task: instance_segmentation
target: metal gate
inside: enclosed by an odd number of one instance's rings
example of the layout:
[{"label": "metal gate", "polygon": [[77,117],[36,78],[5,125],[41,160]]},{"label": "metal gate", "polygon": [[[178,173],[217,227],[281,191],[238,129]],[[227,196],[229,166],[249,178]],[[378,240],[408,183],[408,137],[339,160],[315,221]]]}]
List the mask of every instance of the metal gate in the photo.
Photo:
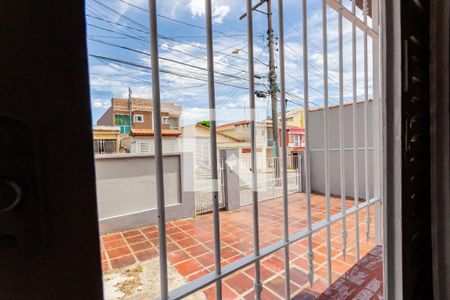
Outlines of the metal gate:
[{"label": "metal gate", "polygon": [[[211,181],[212,179],[210,175],[200,171],[196,173],[195,194],[195,211],[196,215],[199,215],[212,212],[213,210],[213,204],[212,200],[213,194]],[[223,159],[218,159],[218,166],[219,198],[219,209],[225,208],[225,204],[224,177],[224,164]]]},{"label": "metal gate", "polygon": [[[283,164],[280,164],[280,159],[269,158],[259,160],[258,166],[258,202],[283,196],[283,190],[282,179],[276,176],[276,169],[280,169],[282,172]],[[252,203],[251,160],[247,159],[239,159],[240,196],[240,206]],[[303,191],[302,183],[301,156],[287,156],[287,177],[288,193],[291,193]]]},{"label": "metal gate", "polygon": [[[252,215],[254,231],[254,252],[223,267],[221,263],[221,249],[219,209],[221,205],[220,196],[219,166],[217,157],[216,134],[216,111],[213,50],[212,9],[212,0],[205,0],[206,31],[207,43],[207,62],[210,130],[211,180],[212,186],[211,199],[213,215],[214,251],[214,271],[169,292],[168,285],[166,228],[161,131],[161,112],[158,43],[158,29],[156,0],[149,0],[150,21],[152,88],[155,122],[155,148],[157,184],[157,192],[160,257],[161,299],[180,299],[192,294],[211,284],[215,284],[217,298],[222,299],[222,279],[235,272],[249,265],[254,264],[254,286],[256,299],[260,299],[263,286],[261,278],[260,260],[278,250],[284,250],[284,267],[285,299],[291,299],[290,290],[290,272],[289,245],[303,239],[307,240],[308,274],[310,285],[314,280],[314,255],[312,235],[322,229],[326,230],[326,259],[328,283],[332,283],[331,225],[337,222],[342,222],[342,251],[345,256],[347,244],[346,217],[354,215],[356,229],[360,227],[359,214],[361,210],[369,211],[373,205],[377,210],[381,201],[380,190],[381,175],[378,167],[381,160],[380,142],[381,138],[379,119],[381,114],[378,86],[378,0],[351,1],[351,10],[346,7],[341,0],[322,0],[323,80],[324,159],[326,215],[324,219],[313,223],[311,204],[309,129],[309,95],[308,26],[307,0],[302,0],[303,69],[305,125],[305,177],[307,224],[306,229],[293,234],[289,232],[287,147],[282,147],[281,155],[283,212],[283,239],[260,249],[259,230],[259,211],[255,129],[255,82],[253,40],[253,4],[251,0],[247,0],[247,27],[248,81],[251,133],[251,177]],[[330,171],[329,100],[329,88],[327,14],[328,8],[333,9],[338,13],[339,21],[338,29],[339,41],[339,113],[339,146],[341,177],[341,199],[343,204],[340,212],[331,215],[330,198]],[[347,105],[344,101],[343,35],[342,22],[344,18],[352,25],[352,79],[353,141],[350,150],[353,155],[354,206],[348,209],[345,204],[345,180],[350,180],[343,175],[344,165],[344,152],[348,150],[344,144],[342,122],[342,106]],[[364,36],[363,64],[361,64],[364,74],[363,87],[364,112],[367,117],[368,89],[368,36],[373,40],[373,102],[376,106],[374,124],[369,124],[365,116],[363,141],[358,141],[357,130],[355,121],[358,92],[356,48],[356,30],[360,30]],[[282,144],[287,146],[286,128],[286,104],[283,0],[278,0],[279,60]],[[367,129],[370,125],[379,130],[374,136],[374,182],[375,190],[372,197],[366,188],[365,197],[359,196],[358,181],[361,176],[368,187],[368,140]],[[357,173],[358,155],[361,143],[363,146],[365,171],[363,175]],[[354,244],[355,258],[359,260],[360,230],[355,230]],[[363,4],[362,17],[356,14],[356,2]],[[366,225],[366,234],[368,237],[371,220],[367,212]],[[256,4],[256,8],[268,1],[263,0]],[[372,18],[370,25],[367,18],[370,13]],[[374,220],[378,227],[381,220]],[[366,199],[360,203],[360,198]]]}]

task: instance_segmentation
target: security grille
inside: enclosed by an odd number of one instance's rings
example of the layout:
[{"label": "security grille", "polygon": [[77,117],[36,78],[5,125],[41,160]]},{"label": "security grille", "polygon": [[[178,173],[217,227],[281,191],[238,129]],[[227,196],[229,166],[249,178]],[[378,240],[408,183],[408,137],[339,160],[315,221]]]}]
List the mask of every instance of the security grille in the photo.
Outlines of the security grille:
[{"label": "security grille", "polygon": [[[357,15],[355,1],[352,1],[352,10],[347,9],[339,0],[322,0],[323,72],[323,150],[322,148],[325,183],[326,216],[323,220],[313,223],[311,209],[311,182],[310,115],[308,48],[308,25],[307,0],[302,0],[303,65],[305,124],[305,179],[307,222],[306,229],[289,235],[288,224],[289,220],[288,201],[288,164],[286,147],[282,147],[281,158],[281,174],[283,206],[283,236],[282,240],[261,249],[259,240],[258,179],[255,134],[255,99],[253,35],[253,9],[251,0],[247,0],[247,22],[249,101],[251,125],[251,202],[253,206],[254,253],[225,266],[221,266],[221,248],[219,220],[219,194],[220,188],[216,141],[216,128],[212,20],[212,0],[205,0],[207,49],[210,131],[210,146],[212,190],[211,197],[213,216],[214,250],[215,267],[214,271],[169,292],[168,285],[166,228],[161,129],[161,112],[158,45],[158,30],[156,0],[149,0],[150,17],[152,90],[154,105],[155,125],[155,151],[160,255],[161,299],[181,299],[215,282],[217,299],[222,299],[222,279],[250,264],[254,264],[255,274],[254,286],[256,299],[261,299],[262,284],[261,279],[260,260],[278,250],[284,250],[285,286],[285,299],[291,299],[290,290],[290,278],[289,245],[303,239],[307,239],[307,251],[310,285],[314,280],[314,256],[312,235],[322,229],[326,230],[327,265],[328,283],[332,283],[331,224],[338,222],[342,222],[342,254],[346,254],[348,245],[347,238],[347,217],[354,215],[354,227],[359,228],[359,213],[364,210],[376,209],[375,229],[379,231],[380,179],[379,165],[381,152],[379,148],[380,143],[379,122],[381,113],[378,86],[378,0],[363,0],[363,18]],[[342,209],[339,213],[331,214],[330,199],[330,148],[329,89],[327,13],[328,8],[338,12],[339,58],[339,121],[332,126],[339,126],[339,140],[338,145]],[[352,101],[352,142],[349,150],[344,144],[343,111],[344,103],[343,26],[343,18],[352,24]],[[283,0],[278,0],[278,9],[280,98],[281,102],[281,132],[282,144],[286,146],[286,108]],[[372,125],[368,122],[369,85],[368,38],[372,39],[373,51],[373,112]],[[364,117],[362,141],[358,140],[357,115],[358,97],[362,97]],[[357,63],[356,40],[357,29],[364,34],[363,64]],[[354,206],[348,209],[345,204],[347,191],[345,190],[347,181],[353,181],[353,190]],[[353,251],[356,258],[360,259],[360,230],[355,230]],[[369,188],[365,188],[364,195],[359,194],[360,179],[364,182],[365,187],[369,186],[369,174],[373,171],[373,197],[369,192]],[[345,176],[346,152],[350,151],[353,170],[351,178]],[[373,169],[369,171],[369,138],[373,139]],[[359,91],[357,72],[359,65],[363,72],[362,96]],[[366,213],[366,238],[368,238],[371,221],[370,213]],[[360,156],[364,165],[363,175],[359,173]],[[375,130],[371,138],[367,133],[370,126]],[[372,17],[370,25],[367,17],[370,13]]]},{"label": "security grille", "polygon": [[116,140],[108,140],[101,139],[97,140],[94,140],[94,152],[97,154],[111,154],[116,153]]}]

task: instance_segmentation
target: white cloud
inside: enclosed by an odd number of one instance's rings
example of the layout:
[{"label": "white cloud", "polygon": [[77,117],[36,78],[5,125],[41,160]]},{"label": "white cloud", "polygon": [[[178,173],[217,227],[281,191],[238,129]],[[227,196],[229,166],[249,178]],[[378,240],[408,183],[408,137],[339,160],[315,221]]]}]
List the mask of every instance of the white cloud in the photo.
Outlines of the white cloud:
[{"label": "white cloud", "polygon": [[[212,11],[213,23],[223,24],[224,19],[229,13],[230,11],[230,5],[218,4],[217,1],[213,1],[212,6],[213,4]],[[204,0],[191,0],[188,6],[190,6],[189,7],[191,11],[192,17],[201,17],[205,15],[205,13]]]},{"label": "white cloud", "polygon": [[110,101],[102,99],[94,99],[92,102],[93,109],[94,108],[109,108],[110,104]]}]

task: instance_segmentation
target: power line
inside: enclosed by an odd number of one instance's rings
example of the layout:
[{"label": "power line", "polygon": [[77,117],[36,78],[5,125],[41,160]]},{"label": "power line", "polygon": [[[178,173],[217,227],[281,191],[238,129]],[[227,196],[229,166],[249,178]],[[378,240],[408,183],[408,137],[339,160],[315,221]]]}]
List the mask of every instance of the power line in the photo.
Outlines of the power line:
[{"label": "power line", "polygon": [[[191,27],[200,29],[205,30],[206,30],[206,28],[202,26],[175,19],[158,13],[157,16],[164,19],[181,24]],[[128,2],[124,0],[117,0],[123,3],[127,4],[137,9],[145,12],[148,13],[148,9],[144,8],[134,4]],[[231,35],[218,30],[214,30],[214,28],[212,31],[220,34],[226,37],[232,37],[233,35],[232,33]]]},{"label": "power line", "polygon": [[[118,63],[131,66],[138,68],[149,70],[151,70],[151,67],[120,59],[107,57],[93,54],[89,54],[89,57],[90,56],[97,59],[101,61],[109,61]],[[180,74],[169,70],[161,69],[160,68],[160,72],[177,76],[191,79],[201,81],[207,82],[207,79],[199,78],[198,78],[194,76],[184,74]],[[248,89],[248,87],[246,87],[235,85],[229,84],[224,82],[216,81],[217,84],[233,87],[243,89]]]},{"label": "power line", "polygon": [[[148,28],[140,23],[133,20],[123,14],[112,8],[111,8],[96,0],[91,0],[112,12],[118,16],[123,17],[128,20],[144,29],[144,33],[150,34]],[[159,14],[158,16],[187,26],[200,28],[206,30],[204,27],[197,25],[178,20]],[[231,54],[223,53],[219,51],[214,51],[214,52],[231,57],[239,59],[247,60],[246,58],[242,58],[235,56]],[[182,41],[178,41],[170,37],[162,35],[158,35],[158,37],[169,40],[175,41],[179,43],[183,43]],[[106,20],[106,22],[120,26],[124,24],[119,23]],[[217,32],[231,39],[231,36],[224,33],[216,30],[215,32]],[[254,59],[261,63],[267,66],[267,64],[259,59]],[[123,34],[131,38],[134,38],[127,34]],[[121,1],[127,4],[130,4],[125,1]],[[146,9],[140,8],[142,10],[147,11]],[[202,47],[199,47],[203,50],[206,50]],[[141,41],[143,39],[137,39]],[[106,31],[110,31],[109,29]],[[132,5],[135,6],[137,5]]]},{"label": "power line", "polygon": [[[145,55],[150,57],[150,53],[138,50],[124,46],[111,43],[108,42],[95,39],[89,38],[89,40],[111,46],[123,49],[137,53]],[[170,62],[182,65],[200,70],[205,71],[207,71],[207,69],[203,67],[193,65],[189,64],[179,61],[161,56],[159,56],[159,59]],[[221,72],[219,71],[214,71],[214,73],[224,76],[241,80],[245,80],[245,78],[244,78],[230,74]]]}]

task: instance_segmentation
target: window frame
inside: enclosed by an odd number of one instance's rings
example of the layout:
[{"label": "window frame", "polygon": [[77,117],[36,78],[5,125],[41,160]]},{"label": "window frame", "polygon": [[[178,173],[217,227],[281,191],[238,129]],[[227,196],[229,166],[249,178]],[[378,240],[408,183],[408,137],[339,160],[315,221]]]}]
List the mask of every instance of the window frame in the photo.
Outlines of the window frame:
[{"label": "window frame", "polygon": [[[136,123],[144,123],[144,115],[142,114],[134,114],[133,117],[133,122]],[[141,120],[138,119],[141,118]]]}]

